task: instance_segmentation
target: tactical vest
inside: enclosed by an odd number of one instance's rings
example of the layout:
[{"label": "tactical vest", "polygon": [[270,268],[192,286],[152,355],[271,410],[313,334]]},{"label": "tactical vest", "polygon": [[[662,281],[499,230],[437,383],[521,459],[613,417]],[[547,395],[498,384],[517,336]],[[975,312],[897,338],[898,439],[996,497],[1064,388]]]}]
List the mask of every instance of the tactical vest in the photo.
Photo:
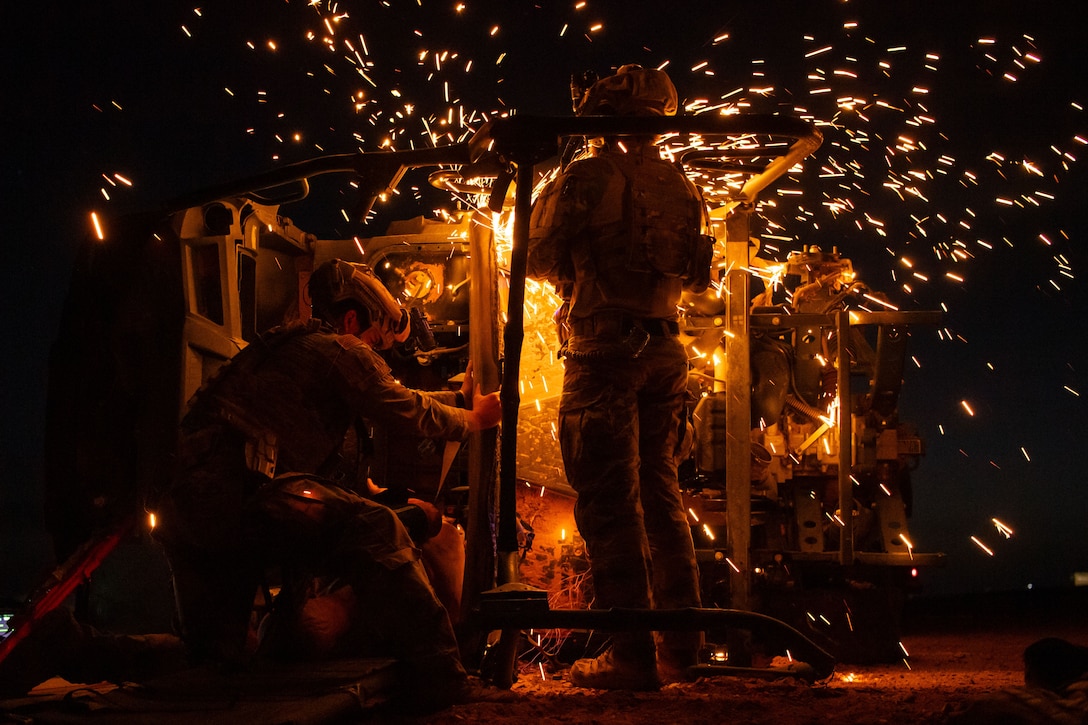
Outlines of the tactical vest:
[{"label": "tactical vest", "polygon": [[690,281],[693,263],[698,255],[696,244],[703,221],[701,200],[690,182],[674,167],[666,162],[630,163],[626,155],[612,155],[607,158],[625,178],[624,211],[630,222],[624,222],[631,232],[627,256],[627,269],[636,272],[652,272],[670,278],[680,278],[685,284]]},{"label": "tactical vest", "polygon": [[350,346],[337,336],[320,331],[313,321],[309,324],[298,324],[267,333],[239,353],[197,392],[182,427],[192,429],[215,422],[225,423],[245,435],[250,468],[268,475],[278,470],[316,471],[340,444],[347,428],[355,417],[343,394],[349,386],[363,384],[361,380],[340,380],[332,371],[332,362],[339,350],[347,350]]},{"label": "tactical vest", "polygon": [[[562,177],[541,195],[533,222],[538,234],[551,225],[561,224],[566,216],[581,211],[588,216],[580,235],[569,243],[569,260],[565,260],[560,271],[561,282],[559,294],[570,291],[572,317],[583,318],[603,309],[621,309],[639,317],[674,318],[683,287],[700,291],[708,285],[713,241],[701,233],[707,216],[699,191],[676,167],[662,159],[607,152],[576,163],[580,168],[572,169],[577,180],[588,188],[570,193]],[[567,207],[584,203],[588,208],[573,211]]]}]

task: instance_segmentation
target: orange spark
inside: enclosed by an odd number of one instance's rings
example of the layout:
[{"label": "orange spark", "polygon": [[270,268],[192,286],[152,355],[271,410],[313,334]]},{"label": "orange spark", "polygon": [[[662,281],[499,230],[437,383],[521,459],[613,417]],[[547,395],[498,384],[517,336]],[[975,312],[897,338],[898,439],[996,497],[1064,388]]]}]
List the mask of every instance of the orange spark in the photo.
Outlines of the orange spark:
[{"label": "orange spark", "polygon": [[994,556],[994,552],[975,536],[972,535],[970,538],[975,544],[990,556]]}]

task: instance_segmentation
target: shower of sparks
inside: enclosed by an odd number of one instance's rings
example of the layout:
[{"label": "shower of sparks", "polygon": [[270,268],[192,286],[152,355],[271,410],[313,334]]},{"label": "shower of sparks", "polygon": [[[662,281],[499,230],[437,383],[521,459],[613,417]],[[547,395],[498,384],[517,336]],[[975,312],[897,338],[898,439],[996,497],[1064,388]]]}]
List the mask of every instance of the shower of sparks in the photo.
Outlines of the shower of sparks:
[{"label": "shower of sparks", "polygon": [[998,532],[1000,534],[1007,539],[1011,538],[1014,532],[1011,528],[997,518],[992,518],[991,520]]},{"label": "shower of sparks", "polygon": [[[867,25],[856,17],[842,18],[838,34],[808,31],[770,58],[753,59],[747,92],[719,67],[741,32],[715,22],[702,47],[697,41],[706,21],[693,17],[690,46],[704,51],[686,64],[690,77],[684,79],[678,59],[663,58],[644,65],[668,68],[681,90],[690,85],[695,93],[681,103],[693,113],[788,110],[819,125],[826,137],[820,163],[804,164],[790,173],[795,187],[776,192],[779,199],[796,198],[796,202],[762,210],[781,228],[791,230],[782,239],[803,242],[807,226],[828,229],[836,220],[882,239],[891,237],[922,252],[928,242],[933,254],[929,265],[968,261],[971,247],[985,244],[974,229],[975,210],[965,206],[913,214],[913,205],[950,197],[937,187],[949,184],[982,188],[985,181],[1009,192],[988,194],[998,205],[1024,209],[1053,201],[1057,185],[1075,159],[1068,144],[1085,145],[1085,133],[1051,140],[1051,156],[1016,157],[994,150],[984,156],[991,170],[983,172],[979,159],[964,157],[940,130],[941,107],[934,98],[946,91],[942,65],[952,54],[971,54],[980,77],[995,83],[1013,78],[1021,85],[1035,78],[1045,59],[1031,38],[985,38],[970,46],[942,50],[875,41],[855,34]],[[239,38],[238,42],[285,57],[309,79],[305,83],[329,97],[346,99],[345,118],[360,117],[362,128],[330,122],[326,131],[343,128],[361,151],[463,142],[487,120],[516,111],[493,93],[498,84],[517,83],[500,70],[508,57],[525,52],[509,18],[496,9],[474,16],[468,3],[454,4],[452,16],[421,0],[412,10],[390,4],[344,12],[334,2],[315,1],[286,8],[278,39]],[[567,10],[541,15],[533,28],[543,37],[561,37],[561,47],[600,43],[608,18],[585,19],[586,3],[576,3]],[[878,179],[913,222],[906,224],[865,214],[870,180]],[[787,79],[770,80],[792,52],[807,68],[799,88]],[[359,29],[395,20],[405,28],[402,38],[375,38]],[[198,40],[212,18],[200,13],[183,31]],[[306,99],[287,97],[277,103],[277,120],[293,117],[281,108]],[[1045,180],[1047,188],[1013,189],[1018,181]],[[918,269],[916,280],[932,286],[939,277]],[[295,134],[276,130],[279,120],[269,124],[277,143]],[[963,281],[962,270],[944,270],[944,280]],[[722,178],[726,188],[739,188],[742,179]],[[331,147],[336,139],[318,140],[313,132],[314,146]],[[1076,99],[1068,99],[1071,113],[1083,109]],[[355,84],[361,80],[374,91],[364,94]],[[811,103],[797,104],[806,86]],[[895,310],[903,305],[880,299],[879,303]],[[581,28],[581,33],[565,34],[566,27]],[[268,107],[271,91],[259,101]],[[710,198],[723,198],[711,187]],[[908,298],[920,291],[912,285]]]},{"label": "shower of sparks", "polygon": [[[1014,102],[1042,82],[1049,61],[1032,35],[986,36],[936,47],[900,37],[874,36],[856,4],[826,3],[830,24],[778,42],[773,54],[738,62],[736,52],[751,31],[728,17],[691,17],[685,44],[675,57],[649,48],[657,45],[649,27],[644,58],[616,58],[607,45],[619,33],[601,6],[578,2],[546,10],[538,3],[531,23],[499,3],[485,10],[471,3],[385,2],[347,9],[332,0],[278,2],[259,36],[245,20],[205,8],[193,10],[173,24],[183,48],[177,64],[207,65],[208,40],[224,38],[246,62],[218,64],[208,86],[225,112],[218,135],[279,165],[327,153],[418,149],[466,142],[489,121],[518,113],[518,98],[532,104],[532,113],[570,114],[567,90],[524,85],[514,69],[591,54],[612,63],[633,61],[668,70],[679,89],[681,113],[733,115],[740,113],[790,114],[814,123],[825,137],[821,148],[760,197],[762,268],[751,264],[752,284],[778,286],[785,255],[810,243],[836,245],[846,255],[888,250],[887,279],[869,279],[850,304],[860,310],[940,309],[949,314],[978,281],[977,266],[995,253],[1012,251],[1046,263],[1026,266],[1039,294],[1060,297],[1079,282],[1071,236],[1050,214],[1088,146],[1088,132],[1067,127],[1084,123],[1085,99],[1057,96],[1034,140],[1010,139],[1006,148],[980,148],[947,121],[961,110],[960,77],[945,67],[965,67],[981,93],[1002,93]],[[743,174],[690,170],[714,210],[725,208],[745,183]],[[98,182],[107,203],[137,191],[127,175],[105,171]],[[966,347],[970,333],[950,326],[911,333],[932,336],[937,345]],[[438,204],[438,215],[482,203],[482,195],[447,195]],[[703,140],[671,138],[663,143],[674,158]],[[100,100],[94,110],[126,114],[120,100]],[[912,373],[923,375],[935,368],[911,351]],[[357,222],[346,204],[332,221],[343,227]],[[994,130],[990,119],[976,118],[969,128]],[[105,238],[98,213],[90,214],[96,237]],[[980,401],[957,401],[970,418]],[[1080,399],[1077,387],[1057,382],[1068,395]],[[1013,453],[1031,462],[1027,445]],[[389,201],[403,201],[409,194],[402,188]],[[938,424],[938,434],[953,436],[954,430]],[[1001,365],[988,367],[987,374],[1002,375]],[[738,149],[757,139],[734,139]],[[347,187],[345,197],[355,199],[359,191]]]}]

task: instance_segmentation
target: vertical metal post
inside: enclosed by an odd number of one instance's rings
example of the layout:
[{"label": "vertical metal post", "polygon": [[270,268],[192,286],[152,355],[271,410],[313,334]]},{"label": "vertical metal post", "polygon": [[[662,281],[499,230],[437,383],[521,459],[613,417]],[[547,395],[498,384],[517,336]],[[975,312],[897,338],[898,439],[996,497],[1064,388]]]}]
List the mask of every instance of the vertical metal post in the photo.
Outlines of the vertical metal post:
[{"label": "vertical metal post", "polygon": [[[471,436],[468,442],[469,462],[469,495],[466,528],[466,560],[463,584],[462,612],[471,612],[477,607],[481,593],[494,588],[496,575],[496,546],[493,525],[497,499],[499,434],[498,429],[489,429]],[[495,241],[490,224],[473,223],[469,231],[470,253],[470,324],[469,349],[474,368],[474,382],[481,392],[489,393],[499,389],[500,382],[498,321],[500,309]],[[466,652],[483,651],[483,640],[466,643]]]},{"label": "vertical metal post", "polygon": [[750,610],[750,594],[751,484],[750,479],[751,457],[751,388],[749,318],[750,299],[749,286],[749,229],[751,206],[739,205],[727,219],[726,228],[726,351],[726,447],[727,544],[735,569],[731,570],[730,588],[731,608]]},{"label": "vertical metal post", "polygon": [[502,433],[499,477],[498,574],[500,584],[518,581],[517,557],[516,492],[517,427],[520,404],[520,361],[524,336],[524,313],[525,281],[527,266],[529,228],[532,200],[533,165],[531,160],[523,157],[517,160],[512,249],[510,259],[510,273],[507,320],[505,328],[501,393],[502,411]]},{"label": "vertical metal post", "polygon": [[852,429],[852,398],[850,382],[850,360],[848,344],[851,332],[849,313],[846,309],[837,312],[836,326],[837,348],[837,384],[839,401],[838,422],[838,490],[840,517],[843,523],[843,529],[840,538],[840,564],[844,566],[852,566],[854,562],[853,519],[853,507],[854,501],[851,475],[853,458]]}]

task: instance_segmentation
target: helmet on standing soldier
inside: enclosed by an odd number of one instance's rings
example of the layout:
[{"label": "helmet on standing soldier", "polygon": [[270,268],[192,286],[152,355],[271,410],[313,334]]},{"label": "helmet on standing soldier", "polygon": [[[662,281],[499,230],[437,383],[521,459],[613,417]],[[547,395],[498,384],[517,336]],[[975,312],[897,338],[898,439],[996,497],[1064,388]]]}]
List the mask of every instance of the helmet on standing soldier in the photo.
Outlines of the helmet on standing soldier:
[{"label": "helmet on standing soldier", "polygon": [[625,64],[619,68],[615,74],[596,81],[585,90],[580,101],[575,103],[575,112],[577,116],[594,115],[671,116],[676,114],[678,103],[678,94],[671,80],[664,71],[644,68],[637,64]]}]

